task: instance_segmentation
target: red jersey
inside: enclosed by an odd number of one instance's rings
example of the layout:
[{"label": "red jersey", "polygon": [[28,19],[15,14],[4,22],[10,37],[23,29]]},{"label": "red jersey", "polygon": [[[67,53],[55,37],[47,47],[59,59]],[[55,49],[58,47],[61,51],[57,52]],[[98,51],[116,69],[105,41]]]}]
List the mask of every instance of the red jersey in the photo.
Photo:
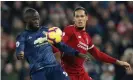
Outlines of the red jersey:
[{"label": "red jersey", "polygon": [[[113,63],[117,60],[113,58],[108,56],[102,52],[101,52],[97,49],[96,49],[92,43],[92,41],[88,33],[87,34],[85,30],[78,30],[74,25],[70,25],[70,26],[65,27],[63,34],[63,42],[67,44],[69,46],[75,49],[84,54],[85,54],[89,51],[92,55],[93,56],[98,59],[105,62]],[[85,71],[83,67],[83,64],[85,60],[82,58],[77,57],[73,56],[63,55],[62,57],[62,61],[63,67],[65,70],[69,75],[74,74],[80,74],[78,75],[85,73]],[[102,56],[104,57],[101,57]]]}]

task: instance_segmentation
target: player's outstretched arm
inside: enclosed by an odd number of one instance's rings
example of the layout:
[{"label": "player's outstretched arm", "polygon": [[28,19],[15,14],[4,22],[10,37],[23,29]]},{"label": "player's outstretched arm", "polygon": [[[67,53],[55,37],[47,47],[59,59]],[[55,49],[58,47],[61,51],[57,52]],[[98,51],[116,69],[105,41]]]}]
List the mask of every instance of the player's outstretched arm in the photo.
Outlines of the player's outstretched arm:
[{"label": "player's outstretched arm", "polygon": [[129,63],[126,63],[128,62],[118,60],[104,53],[99,50],[94,46],[94,47],[88,50],[91,54],[93,56],[97,59],[104,62],[116,64],[120,66],[122,66],[126,69],[131,71],[131,67]]},{"label": "player's outstretched arm", "polygon": [[79,54],[80,53],[76,50],[70,47],[63,42],[58,42],[60,43],[55,43],[54,46],[58,48],[60,51],[66,53],[64,54],[73,55],[74,56]]},{"label": "player's outstretched arm", "polygon": [[132,71],[130,64],[124,61],[117,60],[116,63],[118,65],[123,67],[127,70]]},{"label": "player's outstretched arm", "polygon": [[67,55],[77,56],[82,58],[89,59],[89,58],[90,57],[85,54],[81,53],[78,51],[67,45],[63,42],[59,42],[61,43],[57,43],[53,45],[58,48],[61,52],[65,52],[63,53]]}]

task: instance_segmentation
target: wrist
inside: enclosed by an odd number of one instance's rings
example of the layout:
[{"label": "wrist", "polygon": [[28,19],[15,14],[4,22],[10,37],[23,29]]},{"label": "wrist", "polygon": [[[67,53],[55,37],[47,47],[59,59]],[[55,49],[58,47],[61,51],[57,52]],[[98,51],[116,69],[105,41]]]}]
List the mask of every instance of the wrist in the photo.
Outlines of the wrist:
[{"label": "wrist", "polygon": [[121,65],[121,61],[120,60],[116,60],[116,64],[119,65]]},{"label": "wrist", "polygon": [[79,56],[81,54],[77,51],[75,51],[75,56]]}]

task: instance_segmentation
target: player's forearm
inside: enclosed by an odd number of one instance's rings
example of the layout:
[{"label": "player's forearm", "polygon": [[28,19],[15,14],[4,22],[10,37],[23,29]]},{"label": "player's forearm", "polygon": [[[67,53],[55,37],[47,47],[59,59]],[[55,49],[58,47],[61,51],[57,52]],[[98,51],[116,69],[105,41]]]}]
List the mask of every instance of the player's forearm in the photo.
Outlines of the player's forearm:
[{"label": "player's forearm", "polygon": [[119,65],[121,66],[124,65],[124,61],[116,60],[116,63],[114,64]]},{"label": "player's forearm", "polygon": [[61,56],[60,52],[56,52],[55,55],[56,60],[60,63],[61,63]]},{"label": "player's forearm", "polygon": [[63,42],[59,42],[61,43],[57,43],[53,45],[55,46],[62,52],[64,52],[64,54],[71,55],[75,56],[79,54],[80,53],[76,50],[70,47],[64,43]]},{"label": "player's forearm", "polygon": [[114,58],[100,51],[95,47],[89,50],[89,51],[92,55],[93,56],[97,59],[101,61],[109,63],[114,63],[112,64],[116,63],[117,60]]}]

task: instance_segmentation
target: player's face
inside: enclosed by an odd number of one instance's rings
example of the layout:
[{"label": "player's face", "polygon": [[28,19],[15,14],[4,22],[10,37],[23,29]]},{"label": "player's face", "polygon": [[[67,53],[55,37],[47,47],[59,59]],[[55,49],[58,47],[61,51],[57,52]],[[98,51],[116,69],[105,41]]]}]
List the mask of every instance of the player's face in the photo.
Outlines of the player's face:
[{"label": "player's face", "polygon": [[87,15],[86,15],[84,10],[79,10],[75,11],[74,21],[76,26],[79,28],[84,28],[86,25],[86,23],[88,19]]},{"label": "player's face", "polygon": [[30,16],[32,16],[29,21],[29,25],[31,25],[29,27],[33,28],[31,29],[35,29],[39,28],[40,16],[38,12],[36,12],[32,15]]}]

